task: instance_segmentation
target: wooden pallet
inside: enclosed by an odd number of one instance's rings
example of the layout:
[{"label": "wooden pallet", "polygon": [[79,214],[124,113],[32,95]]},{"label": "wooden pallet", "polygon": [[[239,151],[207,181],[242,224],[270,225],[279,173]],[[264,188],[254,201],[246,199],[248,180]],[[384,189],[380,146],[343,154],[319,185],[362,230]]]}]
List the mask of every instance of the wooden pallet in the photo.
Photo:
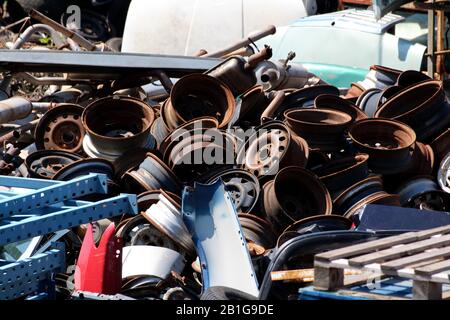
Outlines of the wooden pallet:
[{"label": "wooden pallet", "polygon": [[314,265],[315,275],[314,286],[316,290],[335,291],[344,288],[344,269],[352,269],[373,272],[382,276],[395,276],[413,280],[413,299],[422,300],[433,300],[442,299],[442,284],[450,284],[450,225],[418,232],[412,232],[343,248],[316,255]]}]

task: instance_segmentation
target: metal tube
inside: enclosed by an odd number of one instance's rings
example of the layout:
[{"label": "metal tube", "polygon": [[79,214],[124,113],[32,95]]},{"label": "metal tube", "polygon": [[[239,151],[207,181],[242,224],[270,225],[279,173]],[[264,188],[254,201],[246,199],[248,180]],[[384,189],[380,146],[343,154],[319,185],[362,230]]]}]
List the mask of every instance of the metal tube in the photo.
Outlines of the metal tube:
[{"label": "metal tube", "polygon": [[[435,22],[434,20],[435,14],[434,10],[428,10],[428,22],[427,51],[428,55],[427,60],[428,77],[429,76],[434,79],[435,65],[434,44],[434,34]],[[434,3],[434,0],[432,0],[432,3]]]},{"label": "metal tube", "polygon": [[33,112],[38,113],[45,113],[49,110],[59,105],[57,103],[47,102],[32,102],[32,106]]},{"label": "metal tube", "polygon": [[266,108],[261,116],[261,123],[263,124],[268,121],[272,119],[273,115],[277,109],[283,102],[285,98],[285,94],[283,91],[280,91],[276,92],[271,102],[267,108]]},{"label": "metal tube", "polygon": [[18,38],[13,45],[11,49],[19,49],[30,39],[32,35],[38,32],[44,32],[50,34],[56,46],[60,46],[64,44],[59,37],[59,36],[55,30],[51,27],[47,25],[43,24],[36,24],[27,28]]},{"label": "metal tube", "polygon": [[32,110],[32,105],[29,100],[22,97],[13,97],[5,100],[0,101],[0,123],[6,123],[25,118],[26,117],[31,114]]},{"label": "metal tube", "polygon": [[243,47],[245,47],[256,41],[257,41],[269,35],[272,35],[276,33],[276,27],[272,25],[270,27],[269,25],[266,29],[251,34],[245,39],[243,39],[231,46],[222,50],[212,53],[204,55],[203,57],[215,57],[217,58],[222,57]]},{"label": "metal tube", "polygon": [[10,132],[0,137],[0,147],[1,149],[3,145],[9,141],[16,140],[25,132],[30,130],[34,130],[34,129],[38,123],[39,123],[40,119],[36,119]]}]

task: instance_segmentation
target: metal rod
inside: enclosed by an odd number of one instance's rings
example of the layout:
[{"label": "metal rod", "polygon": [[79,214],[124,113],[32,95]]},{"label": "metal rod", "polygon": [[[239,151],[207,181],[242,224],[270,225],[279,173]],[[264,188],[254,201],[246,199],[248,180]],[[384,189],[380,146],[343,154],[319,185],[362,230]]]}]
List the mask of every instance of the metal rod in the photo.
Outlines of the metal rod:
[{"label": "metal rod", "polygon": [[265,29],[261,31],[251,34],[245,39],[243,39],[231,46],[222,50],[212,53],[204,55],[204,57],[215,57],[219,58],[224,56],[239,49],[247,46],[254,42],[255,42],[267,36],[272,35],[276,33],[276,27],[272,25],[270,26],[269,26]]},{"label": "metal rod", "polygon": [[68,29],[62,25],[39,12],[33,9],[30,12],[30,17],[35,19],[45,24],[50,26],[61,33],[67,37],[71,39],[84,48],[90,51],[96,51],[96,46],[86,39],[75,32]]},{"label": "metal rod", "polygon": [[281,91],[277,91],[273,96],[273,98],[271,102],[267,108],[266,108],[261,116],[261,123],[263,124],[273,119],[273,116],[275,112],[285,99],[285,92]]},{"label": "metal rod", "polygon": [[30,20],[30,17],[25,17],[11,24],[1,28],[0,33],[0,34],[18,25],[22,23],[24,23]]},{"label": "metal rod", "polygon": [[428,10],[428,26],[427,47],[427,53],[428,55],[427,60],[427,64],[428,76],[432,78],[434,78],[435,65],[434,44],[434,14],[435,16],[434,10]]},{"label": "metal rod", "polygon": [[[450,50],[444,50],[440,51],[436,51],[432,54],[437,55],[442,55],[449,54],[450,52]],[[427,53],[426,55],[427,57],[431,55]]]},{"label": "metal rod", "polygon": [[[437,22],[436,51],[443,51],[445,47],[444,41],[445,31],[445,14],[443,11],[439,10],[438,12],[437,10]],[[437,57],[436,55],[436,71],[438,74],[439,79],[442,80],[444,76],[445,70],[444,62],[444,58],[442,55],[438,55]]]}]

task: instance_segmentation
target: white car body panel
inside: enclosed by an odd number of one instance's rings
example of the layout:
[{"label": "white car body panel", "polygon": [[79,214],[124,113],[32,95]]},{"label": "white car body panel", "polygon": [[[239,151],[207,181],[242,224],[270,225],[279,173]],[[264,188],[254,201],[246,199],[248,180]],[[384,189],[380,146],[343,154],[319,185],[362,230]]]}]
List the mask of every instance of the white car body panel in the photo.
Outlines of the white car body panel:
[{"label": "white car body panel", "polygon": [[301,0],[169,0],[161,1],[133,0],[130,5],[123,38],[122,52],[185,55],[194,55],[201,49],[205,49],[209,52],[217,51],[229,46],[245,37],[251,32],[265,28],[269,25],[286,25],[299,18],[315,12],[315,1],[307,0],[307,9]]}]

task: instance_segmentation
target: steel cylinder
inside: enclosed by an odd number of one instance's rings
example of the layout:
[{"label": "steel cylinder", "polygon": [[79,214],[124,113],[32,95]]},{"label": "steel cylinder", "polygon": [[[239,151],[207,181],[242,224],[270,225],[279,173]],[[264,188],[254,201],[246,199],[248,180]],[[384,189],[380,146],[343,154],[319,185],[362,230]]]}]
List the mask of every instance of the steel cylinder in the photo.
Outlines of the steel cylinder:
[{"label": "steel cylinder", "polygon": [[20,97],[13,97],[5,100],[0,101],[0,123],[2,124],[11,122],[16,120],[25,118],[32,113],[32,104],[28,99]]}]

